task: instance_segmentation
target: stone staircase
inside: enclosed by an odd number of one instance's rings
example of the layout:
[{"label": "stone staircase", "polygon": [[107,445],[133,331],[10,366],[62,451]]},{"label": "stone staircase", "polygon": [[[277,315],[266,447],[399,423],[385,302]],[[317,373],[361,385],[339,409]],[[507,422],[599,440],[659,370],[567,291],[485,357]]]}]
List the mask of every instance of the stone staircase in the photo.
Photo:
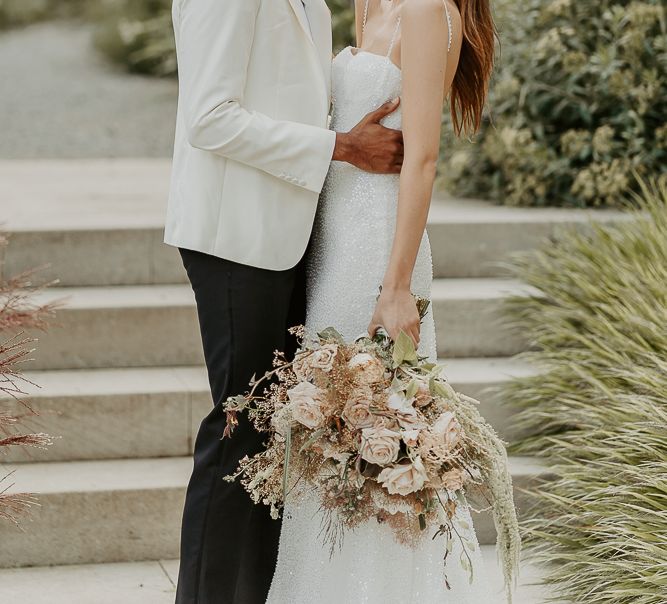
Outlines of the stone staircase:
[{"label": "stone staircase", "polygon": [[[41,504],[21,531],[8,524],[0,525],[0,570],[0,601],[14,601],[20,587],[52,580],[66,588],[73,569],[17,569],[55,565],[100,565],[80,567],[98,595],[55,596],[48,602],[172,602],[175,563],[139,562],[172,560],[178,556],[179,525],[184,491],[191,467],[190,455],[197,425],[211,405],[202,359],[194,301],[176,251],[161,244],[162,219],[168,184],[169,162],[158,160],[0,162],[0,219],[11,236],[5,267],[8,273],[49,262],[44,278],[59,278],[59,285],[39,295],[44,300],[63,300],[65,304],[49,334],[38,334],[39,346],[27,377],[42,388],[33,392],[32,405],[40,414],[29,427],[61,437],[46,451],[14,451],[0,468],[0,475],[15,469],[12,490],[38,493]],[[506,439],[512,439],[512,418],[492,389],[510,378],[533,370],[509,357],[527,347],[526,337],[503,328],[500,311],[506,296],[528,294],[528,288],[508,278],[502,264],[513,251],[529,249],[564,226],[586,224],[589,214],[570,210],[526,210],[491,206],[478,201],[446,199],[434,202],[429,226],[435,265],[433,301],[439,336],[439,351],[454,387],[482,400],[482,412]],[[511,459],[520,510],[523,500],[521,492],[542,469],[528,458]],[[112,586],[141,577],[144,568],[147,584],[163,585],[155,592],[115,597]],[[494,532],[488,516],[475,519],[481,543],[493,544]],[[595,218],[616,221],[620,214],[603,212]],[[531,591],[523,603],[539,601]],[[47,602],[35,596],[30,602]]]}]

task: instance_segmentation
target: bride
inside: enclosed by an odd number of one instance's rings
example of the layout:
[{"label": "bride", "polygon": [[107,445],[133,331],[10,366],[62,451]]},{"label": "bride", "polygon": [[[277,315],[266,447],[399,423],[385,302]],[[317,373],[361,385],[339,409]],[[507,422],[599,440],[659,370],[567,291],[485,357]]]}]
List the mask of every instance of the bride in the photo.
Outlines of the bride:
[{"label": "bride", "polygon": [[[479,127],[494,55],[494,28],[487,0],[356,0],[357,48],[347,47],[333,62],[333,129],[339,132],[349,131],[363,116],[388,101],[400,97],[400,109],[385,119],[386,126],[404,131],[404,162],[400,176],[370,174],[345,163],[333,162],[321,198],[310,256],[306,329],[315,331],[333,325],[350,341],[366,330],[372,334],[381,326],[394,338],[403,330],[413,338],[423,356],[437,359],[434,319],[430,312],[421,325],[413,294],[430,299],[432,268],[430,246],[425,230],[439,152],[442,105],[448,99],[456,133],[475,131]],[[443,541],[426,536],[416,549],[397,543],[390,528],[374,521],[346,534],[341,548],[332,555],[320,536],[322,518],[315,494],[305,494],[286,502],[276,571],[267,601],[271,604],[408,604],[417,603],[486,604],[492,601],[483,577],[482,561],[473,528],[465,537],[471,542],[472,580],[459,562],[460,550],[449,557],[446,570],[443,563]],[[460,512],[469,522],[469,509]]]}]

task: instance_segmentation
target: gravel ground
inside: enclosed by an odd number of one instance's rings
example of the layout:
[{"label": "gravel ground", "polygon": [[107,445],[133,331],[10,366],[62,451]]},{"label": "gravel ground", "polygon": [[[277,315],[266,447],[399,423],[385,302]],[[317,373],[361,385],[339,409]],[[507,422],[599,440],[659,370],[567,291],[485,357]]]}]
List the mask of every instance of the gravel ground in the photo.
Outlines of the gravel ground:
[{"label": "gravel ground", "polygon": [[0,33],[0,159],[30,158],[159,157],[168,157],[172,153],[177,89],[175,81],[131,75],[108,63],[93,47],[91,26],[64,22],[56,22],[31,26],[25,29]]}]

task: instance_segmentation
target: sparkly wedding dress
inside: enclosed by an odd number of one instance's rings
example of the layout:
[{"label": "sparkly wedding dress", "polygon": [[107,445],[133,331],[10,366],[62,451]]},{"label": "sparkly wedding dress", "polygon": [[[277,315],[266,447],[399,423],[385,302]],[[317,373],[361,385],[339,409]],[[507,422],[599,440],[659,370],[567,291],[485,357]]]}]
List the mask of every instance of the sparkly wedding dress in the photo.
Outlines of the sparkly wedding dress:
[{"label": "sparkly wedding dress", "polygon": [[[490,604],[494,601],[487,591],[477,539],[472,528],[464,536],[474,543],[475,551],[469,551],[473,561],[474,577],[472,584],[459,562],[460,545],[456,543],[447,563],[446,573],[451,589],[445,588],[444,538],[431,539],[435,531],[429,529],[417,549],[397,543],[389,527],[373,521],[345,534],[341,549],[332,553],[321,537],[322,518],[315,493],[287,502],[284,514],[277,567],[267,602],[273,604]],[[309,265],[307,320],[307,330],[319,330],[334,325],[348,341],[367,331],[391,250],[396,222],[399,176],[368,174],[346,163],[333,162],[320,202]],[[346,48],[333,62],[333,84],[334,104],[332,129],[347,132],[367,114],[401,93],[401,71],[390,59],[393,42],[386,56]],[[428,236],[424,234],[414,271],[412,292],[430,299],[432,263]],[[421,327],[420,353],[435,360],[437,355],[434,320],[429,312]],[[401,128],[400,109],[385,120],[386,127]],[[461,510],[462,517],[472,526],[468,510]]]}]

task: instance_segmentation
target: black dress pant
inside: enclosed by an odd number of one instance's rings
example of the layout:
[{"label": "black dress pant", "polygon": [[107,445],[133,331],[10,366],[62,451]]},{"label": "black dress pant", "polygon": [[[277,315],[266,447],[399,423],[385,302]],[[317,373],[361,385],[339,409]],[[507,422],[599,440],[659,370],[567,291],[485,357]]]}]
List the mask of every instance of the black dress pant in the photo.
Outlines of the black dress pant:
[{"label": "black dress pant", "polygon": [[288,271],[270,271],[247,266],[189,250],[181,250],[181,255],[196,298],[201,334],[214,405],[209,415],[202,421],[195,445],[194,468],[187,492],[182,525],[181,555],[176,604],[264,604],[275,569],[281,523],[270,518],[268,506],[254,504],[239,482],[229,483],[222,478],[234,472],[240,458],[261,450],[263,439],[243,417],[231,439],[221,440],[226,420],[220,404],[230,396],[245,393],[253,374],[260,376],[272,367],[273,352],[278,349],[293,354],[296,344],[287,331],[289,327],[303,323],[305,318],[305,281],[303,263]]}]

